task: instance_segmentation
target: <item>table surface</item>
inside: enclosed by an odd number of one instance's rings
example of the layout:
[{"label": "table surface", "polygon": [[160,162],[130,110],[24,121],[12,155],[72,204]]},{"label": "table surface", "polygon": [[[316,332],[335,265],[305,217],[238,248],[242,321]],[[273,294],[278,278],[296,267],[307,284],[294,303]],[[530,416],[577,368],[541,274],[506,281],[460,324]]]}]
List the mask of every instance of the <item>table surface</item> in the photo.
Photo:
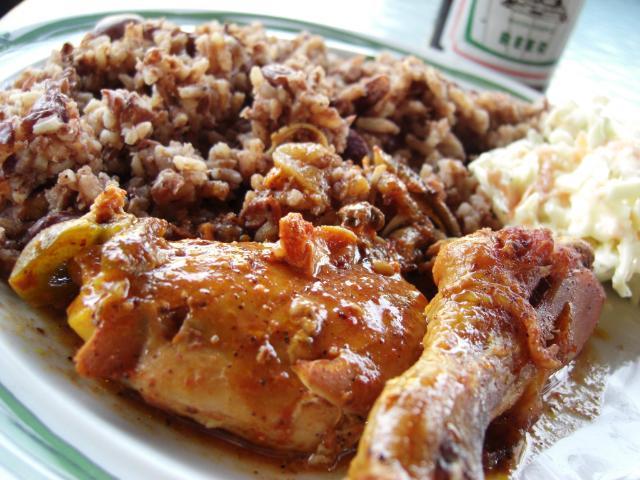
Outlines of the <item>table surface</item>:
[{"label": "table surface", "polygon": [[[216,0],[205,3],[197,0],[183,0],[178,4],[172,0],[110,0],[107,4],[93,0],[25,0],[0,20],[0,31],[9,31],[28,25],[68,16],[99,12],[151,9],[175,9],[177,4],[182,9],[210,9],[248,12],[294,18],[332,26],[390,40],[419,52],[427,48],[433,30],[440,0],[324,0],[321,4],[287,0]],[[640,29],[637,24],[640,19],[640,0],[586,0],[581,16],[546,93],[552,102],[568,99],[583,101],[594,96],[605,95],[634,110],[640,110],[640,91],[637,80],[640,76],[640,55],[636,54],[640,43]]]}]

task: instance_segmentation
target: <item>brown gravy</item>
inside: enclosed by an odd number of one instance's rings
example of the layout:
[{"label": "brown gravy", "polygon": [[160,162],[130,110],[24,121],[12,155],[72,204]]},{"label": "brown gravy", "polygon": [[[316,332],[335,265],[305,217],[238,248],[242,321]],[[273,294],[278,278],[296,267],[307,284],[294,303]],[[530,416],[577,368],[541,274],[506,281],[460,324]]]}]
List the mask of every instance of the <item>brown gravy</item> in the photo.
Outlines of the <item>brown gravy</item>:
[{"label": "brown gravy", "polygon": [[[516,430],[506,425],[499,425],[500,418],[490,428],[485,445],[485,465],[488,458],[493,467],[486,471],[488,480],[501,480],[509,478],[517,478],[518,474],[540,453],[599,415],[609,369],[600,359],[592,341],[590,339],[579,356],[551,377],[543,390],[543,403],[540,418],[526,431]],[[606,332],[598,328],[593,337],[603,339]],[[491,438],[491,434],[500,434],[502,438]]]},{"label": "brown gravy", "polygon": [[[128,408],[127,416],[133,414],[143,423],[150,421],[157,422],[169,427],[179,435],[184,441],[196,444],[208,450],[215,449],[216,454],[229,457],[246,468],[247,472],[261,479],[281,478],[285,475],[292,477],[300,473],[323,473],[327,470],[310,466],[306,461],[306,457],[280,455],[276,452],[258,447],[234,435],[219,429],[208,429],[192,420],[169,413],[147,404],[136,392],[121,386],[114,382],[101,382],[107,391],[118,396],[121,401],[119,406]],[[335,472],[345,471],[353,454],[343,456],[331,471]]]},{"label": "brown gravy", "polygon": [[[112,407],[125,419],[150,430],[156,430],[152,426],[168,427],[179,438],[180,442],[197,449],[207,455],[212,452],[215,457],[224,457],[230,460],[233,465],[255,478],[264,480],[279,479],[294,479],[297,474],[304,473],[322,474],[328,472],[323,468],[310,466],[304,456],[286,456],[270,450],[258,447],[234,435],[219,429],[208,429],[192,420],[166,412],[146,403],[138,393],[114,381],[104,380],[89,380],[92,393],[100,396],[109,395],[113,397]],[[43,309],[39,311],[43,321],[25,322],[25,326],[38,336],[45,336],[67,353],[68,368],[60,368],[51,363],[51,368],[62,373],[74,383],[78,382],[80,378],[72,366],[74,352],[82,345],[82,341],[67,324],[65,312],[57,312]],[[331,470],[332,476],[343,477],[354,452],[342,456]],[[48,355],[56,353],[42,350],[39,354]]]},{"label": "brown gravy", "polygon": [[[580,356],[552,377],[543,392],[544,406],[541,416],[528,432],[505,428],[493,428],[494,438],[488,437],[485,448],[486,479],[491,480],[504,480],[514,477],[543,450],[598,416],[608,370],[598,359],[597,353],[589,340]],[[128,420],[150,428],[154,425],[169,428],[184,443],[206,454],[229,459],[249,476],[261,479],[294,479],[297,474],[304,473],[324,474],[326,470],[310,467],[304,457],[283,456],[255,446],[229,433],[219,430],[206,428],[193,421],[163,411],[145,403],[137,393],[111,381],[91,381],[95,395],[112,395],[114,409]],[[77,382],[79,378],[71,366],[73,352],[83,343],[67,325],[65,314],[42,311],[43,316],[47,316],[45,327],[33,325],[36,334],[48,336],[68,353],[69,368],[63,371],[72,381]],[[354,452],[342,457],[329,476],[343,478]],[[594,334],[595,339],[606,340],[607,333],[599,329]]]}]

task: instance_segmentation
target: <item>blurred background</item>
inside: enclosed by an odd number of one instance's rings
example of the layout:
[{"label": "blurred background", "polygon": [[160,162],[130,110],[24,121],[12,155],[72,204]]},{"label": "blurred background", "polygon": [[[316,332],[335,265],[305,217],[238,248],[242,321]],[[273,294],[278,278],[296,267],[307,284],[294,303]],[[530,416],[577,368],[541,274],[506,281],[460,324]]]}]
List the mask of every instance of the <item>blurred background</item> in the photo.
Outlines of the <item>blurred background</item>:
[{"label": "blurred background", "polygon": [[[438,14],[443,4],[457,6],[456,1],[444,0],[324,0],[320,2],[309,2],[282,0],[226,0],[204,1],[182,0],[179,4],[172,0],[112,0],[108,2],[65,0],[26,0],[22,2],[3,0],[0,12],[4,17],[0,22],[0,32],[12,31],[31,24],[68,16],[99,12],[171,8],[190,9],[205,9],[246,12],[286,17],[319,23],[376,37],[420,53],[429,47],[438,23]],[[640,0],[586,0],[546,91],[551,101],[568,98],[583,99],[598,95],[606,95],[636,109],[640,109],[640,89],[637,84],[640,77],[640,56],[636,53],[640,42]],[[538,9],[573,3],[581,4],[581,0],[477,0],[478,9],[488,8],[486,15],[491,16],[491,5],[502,4],[534,5]],[[476,1],[470,0],[470,4],[476,5]]]},{"label": "blurred background", "polygon": [[5,14],[15,6],[20,3],[20,1],[14,0],[5,0],[0,7],[0,15],[4,16],[4,14]]}]

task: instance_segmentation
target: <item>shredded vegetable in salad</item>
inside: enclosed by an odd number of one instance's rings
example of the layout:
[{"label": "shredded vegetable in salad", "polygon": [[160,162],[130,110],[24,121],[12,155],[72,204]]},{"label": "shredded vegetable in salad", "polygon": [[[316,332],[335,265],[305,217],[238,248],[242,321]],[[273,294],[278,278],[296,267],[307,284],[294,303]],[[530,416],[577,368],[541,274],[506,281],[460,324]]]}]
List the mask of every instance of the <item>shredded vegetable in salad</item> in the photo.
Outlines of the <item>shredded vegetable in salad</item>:
[{"label": "shredded vegetable in salad", "polygon": [[601,281],[611,280],[614,290],[623,297],[632,297],[637,302],[640,295],[640,134],[627,129],[610,114],[606,100],[598,99],[588,105],[580,105],[572,102],[552,109],[542,122],[541,132],[531,131],[526,138],[501,148],[482,154],[470,165],[470,169],[492,201],[494,211],[503,223],[549,227],[558,234],[583,238],[591,243],[595,254],[594,271]]}]

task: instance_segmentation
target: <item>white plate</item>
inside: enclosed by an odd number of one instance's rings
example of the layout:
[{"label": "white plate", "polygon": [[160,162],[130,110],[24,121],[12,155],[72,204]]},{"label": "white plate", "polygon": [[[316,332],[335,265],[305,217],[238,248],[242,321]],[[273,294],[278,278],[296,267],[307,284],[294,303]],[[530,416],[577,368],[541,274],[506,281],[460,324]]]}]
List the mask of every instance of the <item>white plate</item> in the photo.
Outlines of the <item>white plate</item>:
[{"label": "white plate", "polygon": [[[166,425],[161,416],[153,415],[146,409],[132,407],[131,403],[96,383],[79,378],[75,373],[70,358],[74,350],[57,321],[27,307],[3,282],[0,287],[0,474],[32,479],[140,478],[149,479],[229,479],[294,477],[233,450],[217,448],[180,429]],[[587,376],[588,381],[575,386],[570,379],[560,383],[546,395],[562,410],[541,436],[549,440],[562,424],[570,434],[560,440],[554,439],[539,453],[540,441],[531,441],[518,476],[528,479],[640,479],[640,324],[637,319],[638,308],[610,293],[597,336],[590,341],[586,360],[573,371]],[[96,14],[43,24],[0,36],[0,80],[6,80],[25,67],[40,61],[65,41],[76,41],[100,19]],[[323,35],[332,49],[353,53],[373,54],[383,49],[402,54],[412,53],[380,41],[326,27],[278,18],[234,13],[147,11],[142,16],[162,16],[188,28],[194,24],[213,19],[243,23],[260,19],[275,35],[286,36],[302,29]],[[524,99],[535,99],[538,93],[476,67],[453,66],[440,52],[434,52],[426,59],[460,83],[472,88],[504,90]],[[338,478],[343,472],[328,474],[304,474],[295,478]],[[599,407],[599,416],[584,417],[580,409]],[[570,368],[561,374],[571,378]]]}]

